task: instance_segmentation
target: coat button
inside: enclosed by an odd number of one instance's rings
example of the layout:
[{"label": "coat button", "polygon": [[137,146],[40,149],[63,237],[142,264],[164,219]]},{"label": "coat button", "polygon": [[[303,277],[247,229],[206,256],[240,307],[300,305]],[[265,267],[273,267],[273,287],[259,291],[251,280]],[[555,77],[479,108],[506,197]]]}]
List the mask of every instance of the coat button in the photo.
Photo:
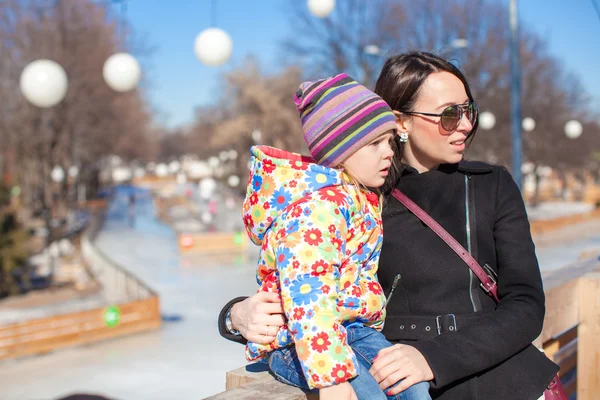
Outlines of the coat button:
[{"label": "coat button", "polygon": [[400,329],[403,330],[404,329],[404,325],[400,325]]},{"label": "coat button", "polygon": [[414,323],[412,326],[411,324],[411,329],[414,329],[412,330],[416,329],[416,325]]},{"label": "coat button", "polygon": [[428,331],[432,330],[431,329],[431,327],[430,326],[426,326],[425,330]]}]

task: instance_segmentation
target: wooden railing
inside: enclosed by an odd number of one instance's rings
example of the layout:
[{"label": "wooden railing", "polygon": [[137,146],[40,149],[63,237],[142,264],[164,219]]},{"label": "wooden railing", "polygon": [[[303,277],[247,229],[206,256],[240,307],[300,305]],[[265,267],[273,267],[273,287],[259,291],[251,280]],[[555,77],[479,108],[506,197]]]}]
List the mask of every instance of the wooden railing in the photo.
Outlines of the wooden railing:
[{"label": "wooden railing", "polygon": [[[566,391],[571,396],[576,395],[577,400],[596,400],[600,391],[600,262],[594,258],[557,272],[544,279],[546,299],[546,314],[542,332],[534,344],[543,349],[548,356],[561,367],[560,376]],[[275,400],[284,399],[305,399],[318,398],[308,396],[302,391],[275,381],[260,364],[251,364],[226,373],[226,391],[207,398],[213,400],[266,398]]]},{"label": "wooden railing", "polygon": [[107,257],[93,242],[101,226],[102,214],[97,214],[81,240],[81,250],[84,259],[99,281],[103,284],[107,307],[97,308],[0,326],[0,360],[44,353],[67,347],[90,343],[158,328],[161,324],[161,320],[158,295],[150,288],[130,272]]}]

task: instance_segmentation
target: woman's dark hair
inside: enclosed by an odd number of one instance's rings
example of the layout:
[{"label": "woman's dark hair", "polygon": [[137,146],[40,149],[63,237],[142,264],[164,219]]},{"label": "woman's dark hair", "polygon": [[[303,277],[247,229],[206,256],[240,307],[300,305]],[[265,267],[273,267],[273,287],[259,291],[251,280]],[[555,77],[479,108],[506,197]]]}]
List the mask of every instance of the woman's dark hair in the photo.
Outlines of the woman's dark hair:
[{"label": "woman's dark hair", "polygon": [[[436,55],[427,52],[417,51],[412,51],[393,56],[387,59],[378,78],[374,91],[387,102],[394,111],[414,111],[413,107],[418,100],[423,84],[430,74],[444,71],[453,74],[464,84],[465,90],[470,101],[474,101],[469,85],[461,71],[448,61]],[[402,161],[404,146],[396,137],[394,144],[395,161],[383,189],[386,194],[395,187],[402,171]],[[468,147],[477,131],[479,121],[476,121],[466,143]]]}]

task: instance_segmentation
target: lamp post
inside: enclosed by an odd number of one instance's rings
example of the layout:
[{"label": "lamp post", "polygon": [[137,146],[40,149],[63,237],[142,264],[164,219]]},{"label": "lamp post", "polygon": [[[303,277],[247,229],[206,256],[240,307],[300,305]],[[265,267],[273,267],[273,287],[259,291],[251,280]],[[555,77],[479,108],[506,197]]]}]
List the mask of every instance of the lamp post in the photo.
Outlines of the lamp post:
[{"label": "lamp post", "polygon": [[522,190],[522,171],[521,173],[522,159],[521,104],[521,75],[520,66],[519,43],[518,17],[517,10],[517,0],[510,0],[509,9],[510,41],[511,80],[511,128],[512,158],[512,169],[513,177],[519,189]]}]

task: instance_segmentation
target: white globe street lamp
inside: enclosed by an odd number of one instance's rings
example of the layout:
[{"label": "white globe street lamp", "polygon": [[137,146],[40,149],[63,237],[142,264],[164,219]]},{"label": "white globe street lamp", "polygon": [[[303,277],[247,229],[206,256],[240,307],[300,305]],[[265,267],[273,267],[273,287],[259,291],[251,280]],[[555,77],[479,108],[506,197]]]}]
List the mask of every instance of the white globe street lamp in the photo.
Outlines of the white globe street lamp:
[{"label": "white globe street lamp", "polygon": [[51,179],[55,182],[59,183],[63,181],[65,176],[64,170],[60,166],[56,166],[52,169],[51,174]]},{"label": "white globe street lamp", "polygon": [[486,130],[490,130],[495,126],[496,120],[495,116],[492,113],[488,111],[483,111],[479,116],[479,126],[484,129]]},{"label": "white globe street lamp", "polygon": [[382,51],[379,46],[378,46],[374,44],[370,44],[370,45],[365,46],[363,50],[364,52],[365,53],[369,55],[377,56],[382,54]]},{"label": "white globe street lamp", "polygon": [[77,166],[73,165],[74,166],[70,166],[68,170],[68,174],[71,178],[75,178],[77,177],[79,173],[79,169]]},{"label": "white globe street lamp", "polygon": [[253,139],[254,143],[258,143],[260,142],[262,138],[262,134],[260,130],[256,129],[252,132],[252,141]]},{"label": "white globe street lamp", "polygon": [[239,177],[235,175],[231,175],[228,179],[228,184],[232,187],[237,187],[240,183],[240,179]]},{"label": "white globe street lamp", "polygon": [[232,39],[230,37],[226,32],[218,28],[208,28],[198,34],[194,43],[194,51],[198,59],[207,66],[218,66],[223,64],[228,61],[231,56],[233,47]]},{"label": "white globe street lamp", "polygon": [[307,0],[307,5],[310,12],[315,16],[319,18],[325,18],[331,14],[334,9],[336,4],[336,0]]},{"label": "white globe street lamp", "polygon": [[529,117],[527,117],[523,119],[522,123],[522,127],[524,131],[530,132],[534,130],[536,125],[536,123],[534,119]]},{"label": "white globe street lamp", "polygon": [[575,120],[570,120],[565,124],[564,131],[565,135],[570,139],[576,139],[580,137],[583,131],[583,127],[581,123],[579,121]]},{"label": "white globe street lamp", "polygon": [[20,77],[20,89],[26,99],[32,104],[39,107],[44,108],[55,106],[63,100],[66,94],[68,85],[68,81],[66,73],[60,65],[52,60],[42,59],[31,62],[25,67]]},{"label": "white globe street lamp", "polygon": [[110,56],[105,62],[103,68],[103,76],[106,83],[114,90],[118,92],[126,92],[134,89],[139,83],[141,76],[141,69],[139,64],[133,56],[127,53],[117,53]]}]

